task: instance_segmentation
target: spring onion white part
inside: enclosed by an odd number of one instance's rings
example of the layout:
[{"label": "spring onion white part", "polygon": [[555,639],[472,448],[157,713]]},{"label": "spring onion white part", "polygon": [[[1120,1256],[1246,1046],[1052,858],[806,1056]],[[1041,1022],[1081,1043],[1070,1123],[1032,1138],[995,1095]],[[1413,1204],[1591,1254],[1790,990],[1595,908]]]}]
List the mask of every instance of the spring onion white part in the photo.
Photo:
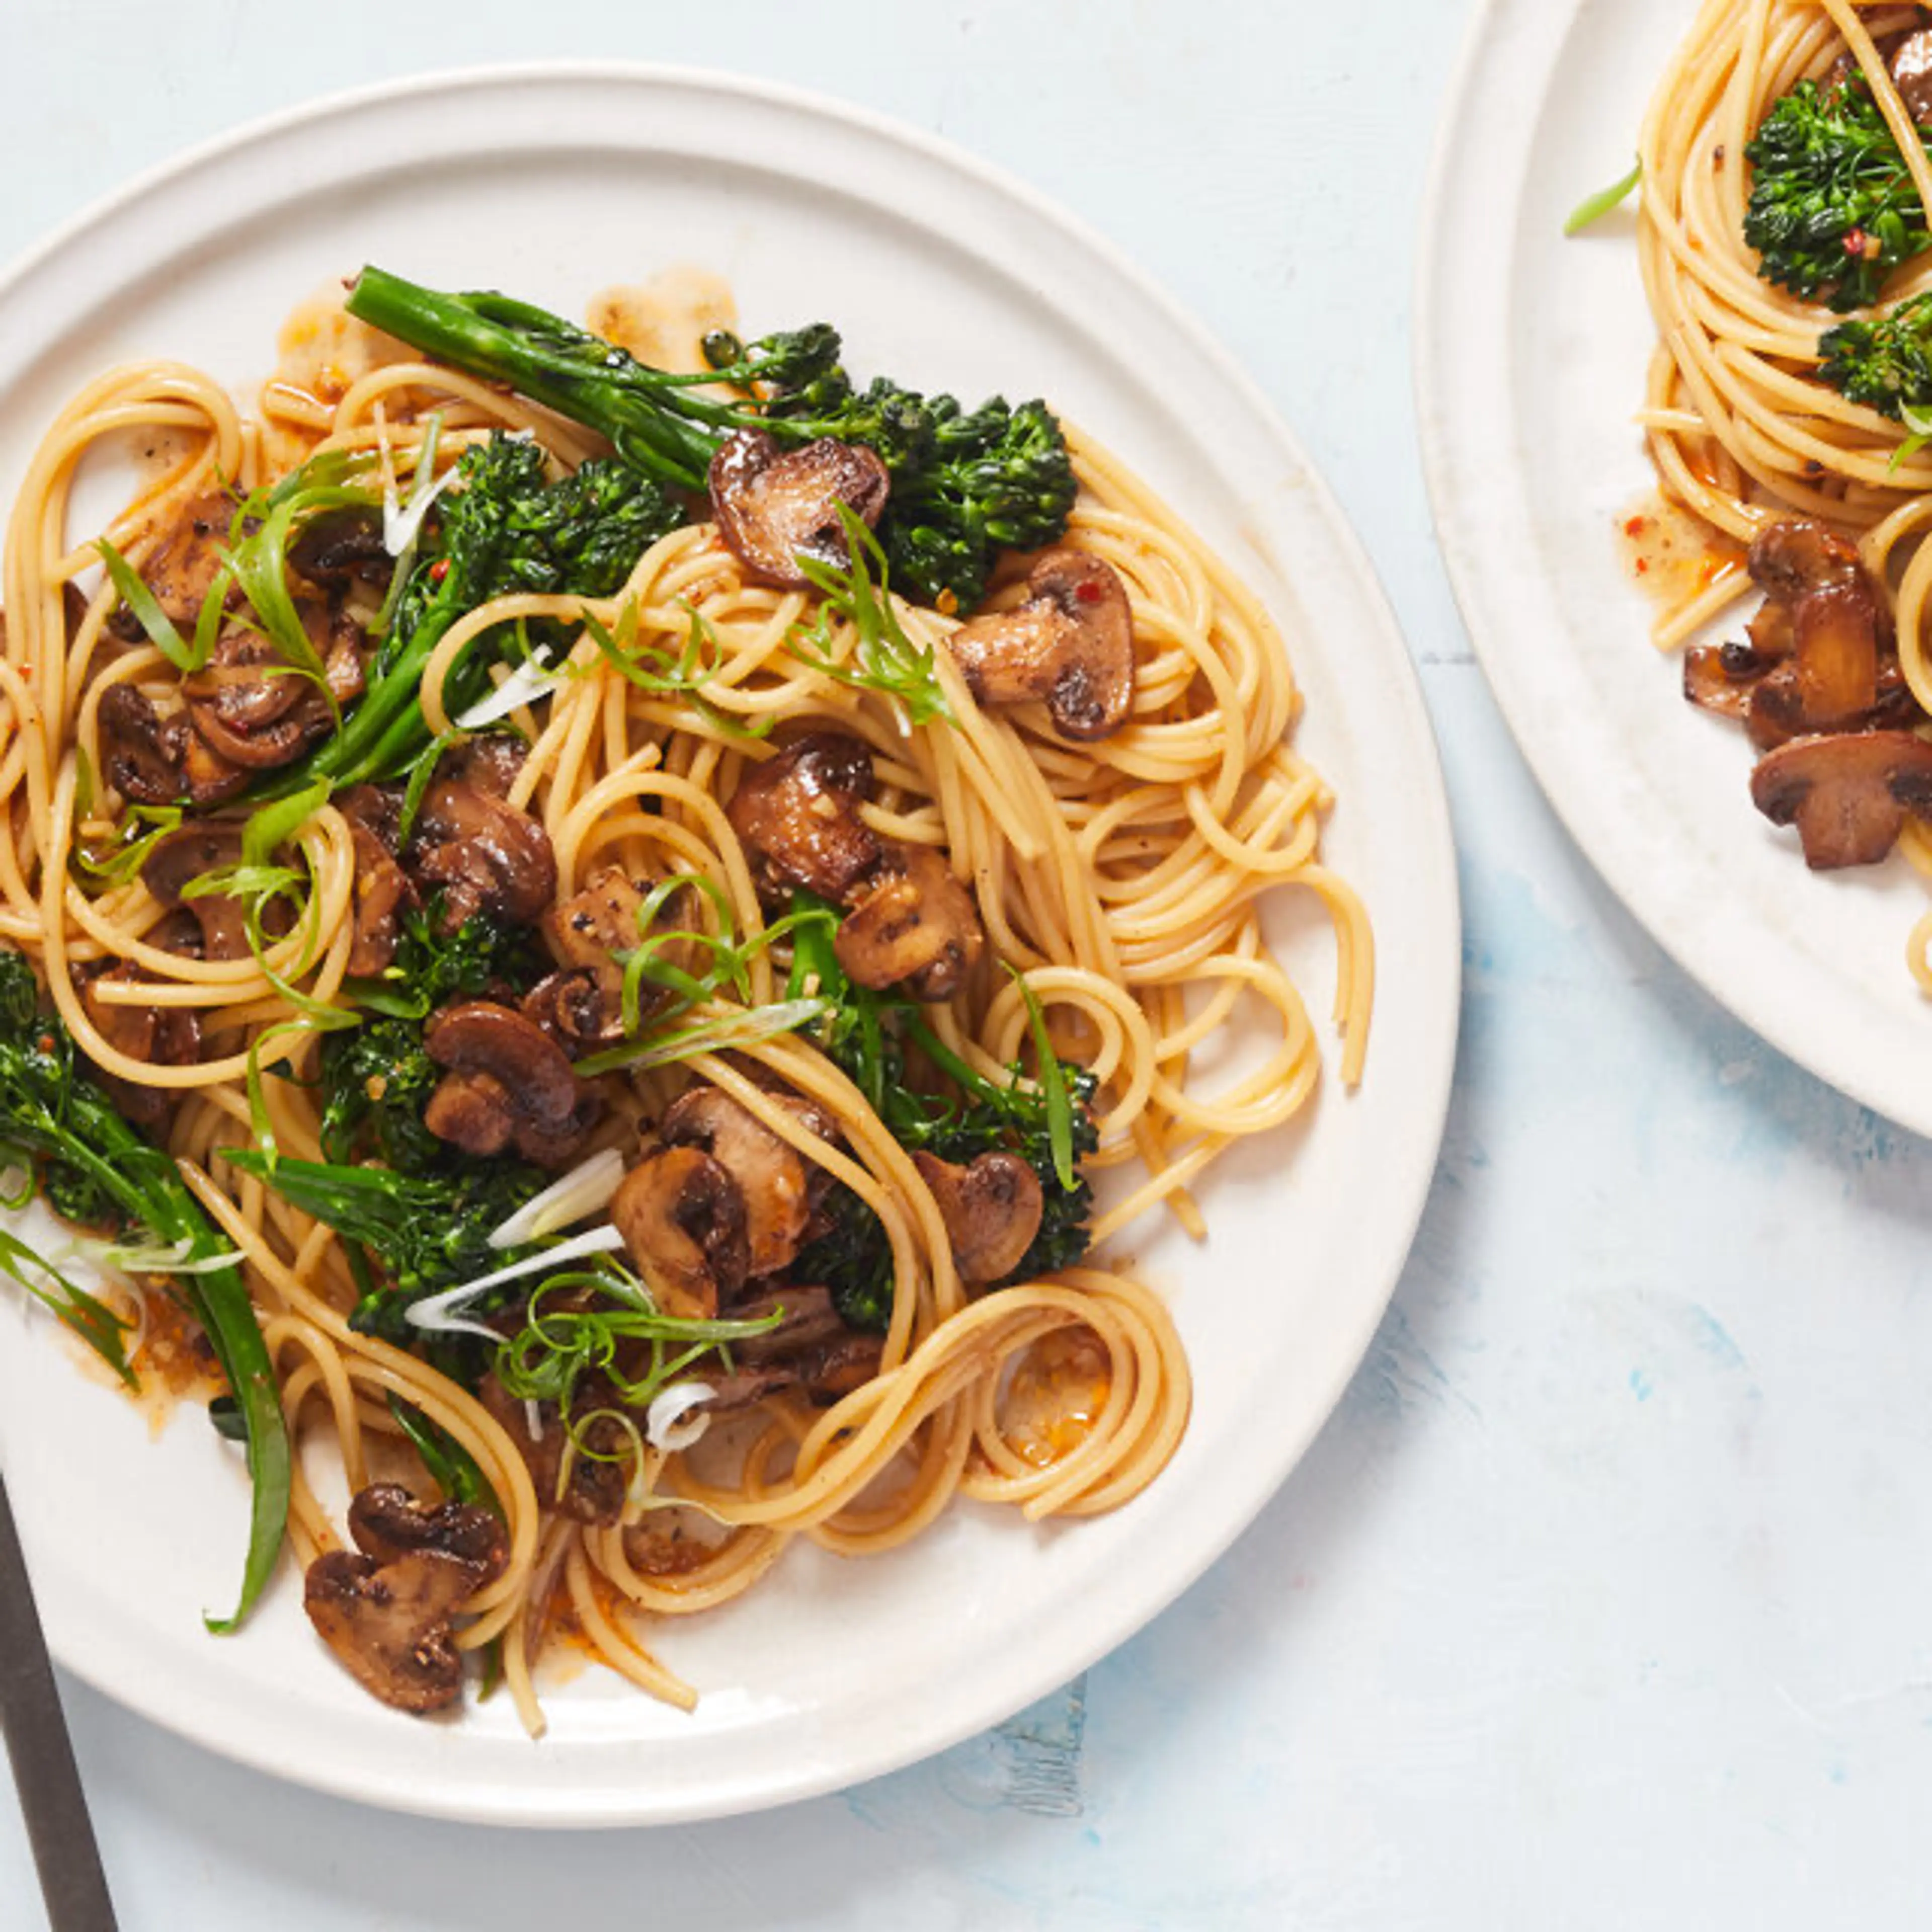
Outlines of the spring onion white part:
[{"label": "spring onion white part", "polygon": [[622,1249],[624,1238],[614,1226],[607,1224],[589,1230],[553,1247],[415,1302],[406,1311],[410,1326],[428,1333],[476,1334],[495,1342],[502,1339],[496,1330],[452,1312],[483,1291],[530,1275],[551,1270],[568,1262]]},{"label": "spring onion white part", "polygon": [[696,1381],[675,1383],[662,1390],[650,1404],[646,1413],[645,1436],[653,1448],[674,1452],[689,1448],[703,1437],[710,1424],[708,1413],[685,1420],[691,1411],[716,1395],[716,1389],[709,1384]]},{"label": "spring onion white part", "polygon": [[552,693],[566,675],[564,666],[550,667],[548,647],[538,646],[524,662],[516,666],[493,691],[464,710],[454,721],[459,730],[476,731]]},{"label": "spring onion white part", "polygon": [[492,1249],[507,1250],[547,1238],[607,1207],[623,1180],[626,1170],[622,1156],[615,1149],[606,1149],[578,1165],[506,1218],[487,1238]]}]

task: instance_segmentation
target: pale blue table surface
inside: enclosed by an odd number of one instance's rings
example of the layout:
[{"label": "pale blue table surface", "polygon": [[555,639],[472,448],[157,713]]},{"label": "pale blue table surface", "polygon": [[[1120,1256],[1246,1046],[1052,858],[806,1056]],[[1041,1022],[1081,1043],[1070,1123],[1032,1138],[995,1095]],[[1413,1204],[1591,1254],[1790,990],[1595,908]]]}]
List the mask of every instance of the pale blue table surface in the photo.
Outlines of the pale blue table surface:
[{"label": "pale blue table surface", "polygon": [[[856,1932],[1003,1928],[1879,1928],[1924,1924],[1932,1875],[1921,1846],[1932,1785],[1931,1301],[1922,1285],[1932,1151],[1792,1068],[1688,984],[1604,892],[1532,786],[1474,665],[1434,550],[1415,448],[1408,344],[1412,245],[1436,118],[1468,10],[1462,0],[1384,0],[1379,7],[1041,0],[980,6],[517,4],[4,0],[0,257],[186,142],[314,94],[425,68],[513,56],[599,54],[736,67],[888,111],[1011,168],[1115,238],[1208,322],[1274,397],[1343,500],[1400,613],[1439,731],[1459,828],[1467,926],[1460,1064],[1440,1172],[1412,1259],[1368,1361],[1310,1456],[1233,1552],[1151,1628],[1025,1720],[901,1775],[763,1818],[585,1838],[485,1833],[381,1816],[243,1772],[64,1684],[109,1870],[128,1932],[634,1926]],[[11,1791],[0,1790],[0,1932],[42,1924]]]}]

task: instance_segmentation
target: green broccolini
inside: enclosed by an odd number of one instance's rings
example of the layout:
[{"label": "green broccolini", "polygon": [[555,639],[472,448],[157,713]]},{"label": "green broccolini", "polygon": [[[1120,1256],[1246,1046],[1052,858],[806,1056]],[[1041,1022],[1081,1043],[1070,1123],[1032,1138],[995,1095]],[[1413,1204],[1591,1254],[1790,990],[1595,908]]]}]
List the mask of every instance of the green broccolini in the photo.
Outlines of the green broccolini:
[{"label": "green broccolini", "polygon": [[1744,151],[1754,173],[1744,225],[1744,239],[1760,254],[1760,274],[1798,296],[1825,299],[1834,310],[1847,311],[1874,302],[1888,273],[1932,243],[1916,187],[1898,144],[1863,79],[1854,75],[1836,83],[1802,81],[1776,102]]},{"label": "green broccolini", "polygon": [[[877,994],[850,982],[838,965],[831,943],[837,920],[830,908],[800,894],[794,911],[820,910],[823,919],[801,922],[795,932],[792,988],[812,985],[833,1006],[815,1042],[850,1078],[902,1146],[962,1164],[992,1150],[1016,1153],[1039,1176],[1044,1204],[1040,1230],[1009,1281],[1022,1281],[1077,1265],[1088,1252],[1091,1191],[1079,1168],[1098,1144],[1090,1104],[1096,1083],[1088,1071],[1054,1063],[1070,1106],[1057,1124],[1048,1078],[1030,1082],[1016,1064],[1003,1085],[985,1078],[948,1050],[925,1024],[914,1001]],[[794,1279],[826,1284],[842,1318],[854,1327],[882,1331],[890,1320],[896,1280],[892,1256],[883,1224],[855,1194],[837,1186],[825,1202],[831,1227],[802,1251],[790,1271]],[[908,1084],[904,1042],[908,1042],[952,1091],[940,1094]]]},{"label": "green broccolini", "polygon": [[1932,407],[1932,294],[1913,297],[1882,316],[1840,323],[1826,332],[1820,340],[1819,377],[1854,402],[1864,405],[1894,420],[1902,420],[1907,411],[1920,412]]},{"label": "green broccolini", "polygon": [[[826,324],[766,337],[746,346],[727,334],[708,339],[712,370],[695,376],[657,370],[551,313],[495,292],[442,293],[368,266],[347,298],[350,313],[426,353],[487,380],[497,380],[608,437],[625,465],[688,491],[702,490],[715,450],[734,430],[758,428],[794,446],[826,436],[874,448],[887,467],[892,489],[878,532],[899,590],[931,601],[947,593],[962,610],[978,602],[999,550],[1040,548],[1060,537],[1078,488],[1059,424],[1038,400],[1012,407],[998,398],[968,412],[950,396],[925,397],[880,378],[860,391],[840,364],[840,337]],[[754,392],[735,399],[712,392],[718,384]]]},{"label": "green broccolini", "polygon": [[[33,1163],[49,1205],[64,1218],[123,1234],[138,1230],[184,1262],[215,1262],[230,1252],[170,1156],[123,1119],[101,1086],[78,1066],[74,1042],[58,1016],[42,1013],[34,970],[18,951],[0,948],[0,1145]],[[179,1274],[177,1290],[208,1337],[236,1405],[254,1487],[250,1535],[240,1600],[232,1617],[209,1622],[217,1630],[232,1629],[248,1614],[271,1574],[281,1545],[290,1489],[290,1447],[275,1379],[239,1264]]]},{"label": "green broccolini", "polygon": [[[343,727],[306,758],[277,772],[262,795],[285,796],[323,778],[335,787],[400,777],[430,742],[419,703],[422,674],[438,642],[460,618],[494,597],[514,592],[604,597],[619,589],[643,550],[681,520],[675,505],[656,482],[609,459],[593,461],[556,483],[547,480],[544,450],[532,440],[500,433],[464,452],[456,484],[440,500],[434,530],[398,596],[364,695]],[[464,652],[445,682],[445,704],[454,716],[490,689],[489,669],[515,641],[512,626],[478,639]]]}]

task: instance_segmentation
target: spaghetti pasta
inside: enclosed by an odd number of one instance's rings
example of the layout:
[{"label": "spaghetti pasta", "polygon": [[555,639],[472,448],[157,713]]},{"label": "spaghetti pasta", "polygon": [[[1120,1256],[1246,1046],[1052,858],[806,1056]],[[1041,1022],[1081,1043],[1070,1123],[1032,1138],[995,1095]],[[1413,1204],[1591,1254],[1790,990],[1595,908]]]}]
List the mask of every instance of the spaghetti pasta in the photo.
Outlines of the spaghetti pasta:
[{"label": "spaghetti pasta", "polygon": [[[910,1150],[824,1035],[784,1014],[826,1008],[821,984],[798,981],[801,928],[779,916],[733,804],[750,776],[813,732],[860,746],[876,780],[857,820],[880,850],[937,855],[984,928],[986,956],[917,1016],[935,1064],[1051,1107],[1059,1060],[1092,1076],[1091,1168],[1135,1170],[1091,1224],[1096,1246],[1157,1208],[1204,1232],[1201,1180],[1222,1151],[1306,1106],[1321,1071],[1316,1029],[1262,927],[1270,895],[1310,891],[1335,924],[1342,1081],[1361,1077],[1372,994],[1372,940],[1358,898],[1318,856],[1330,791],[1292,748],[1300,700],[1280,639],[1260,604],[1148,488],[1090,438],[1066,433],[1079,489],[1063,544],[1117,577],[1131,608],[1136,697],[1124,728],[1084,742],[1055,730],[1043,705],[982,703],[949,646],[960,618],[893,597],[885,607],[942,708],[914,723],[903,694],[864,676],[863,623],[818,590],[759,582],[707,520],[684,519],[646,544],[604,594],[501,590],[455,619],[426,657],[418,698],[428,736],[459,744],[475,704],[458,683],[478,640],[551,635],[553,658],[497,669],[502,729],[524,746],[491,809],[536,827],[554,864],[547,917],[614,878],[681,889],[679,943],[734,963],[685,1001],[688,1045],[607,1072],[579,1053],[574,1092],[596,1102],[570,1158],[612,1150],[633,1174],[679,1094],[709,1089],[740,1133],[875,1218],[890,1257],[890,1299],[862,1377],[847,1388],[780,1378],[724,1414],[734,1357],[722,1343],[682,1372],[718,1406],[718,1426],[680,1447],[598,1384],[620,1447],[599,1448],[581,1414],[551,1406],[548,1462],[538,1400],[487,1401],[428,1330],[379,1332],[362,1318],[386,1262],[290,1196],[290,1173],[337,1160],[322,1085],[343,1022],[373,1022],[362,939],[374,874],[366,802],[326,784],[299,798],[276,843],[182,889],[112,856],[177,836],[178,806],[136,814],[122,739],[127,717],[178,719],[184,689],[163,640],[130,626],[93,537],[73,527],[82,468],[135,443],[167,452],[104,535],[130,572],[159,578],[190,508],[214,490],[253,510],[226,532],[227,560],[301,476],[423,497],[495,437],[532,439],[553,480],[578,472],[601,442],[519,395],[332,324],[340,364],[278,371],[251,421],[212,377],[172,362],[123,366],[93,381],[58,415],[24,476],[7,530],[0,685],[0,938],[32,958],[60,1024],[112,1093],[143,1095],[194,1198],[241,1261],[298,1458],[286,1534],[305,1570],[339,1548],[335,1498],[401,1472],[416,1491],[466,1463],[501,1516],[501,1561],[464,1596],[451,1641],[493,1655],[530,1731],[543,1726],[533,1673],[560,1619],[647,1694],[687,1706],[696,1694],[654,1656],[638,1619],[701,1612],[758,1584],[796,1536],[855,1556],[903,1543],[963,1495],[1045,1517],[1118,1508],[1156,1477],[1182,1437],[1191,1397],[1186,1354],[1162,1296],[1096,1260],[992,1286],[964,1278],[942,1162]],[[532,1276],[499,1298],[481,1361],[537,1309],[580,1305]],[[245,901],[249,865],[264,874],[241,950],[195,939],[210,900]],[[619,1504],[588,1520],[567,1494],[574,1470],[602,1456],[618,1468]],[[1238,1030],[1267,1042],[1206,1091],[1202,1055]],[[238,805],[184,823],[260,827],[260,778]],[[996,578],[987,613],[1022,610],[1029,590],[1018,566]],[[197,1051],[158,1052],[168,1016],[192,1016]],[[347,601],[365,629],[397,620],[391,610]],[[418,1454],[424,1432],[446,1446],[441,1471]],[[669,672],[701,640],[699,673]],[[1659,377],[1660,407],[1689,378]]]}]

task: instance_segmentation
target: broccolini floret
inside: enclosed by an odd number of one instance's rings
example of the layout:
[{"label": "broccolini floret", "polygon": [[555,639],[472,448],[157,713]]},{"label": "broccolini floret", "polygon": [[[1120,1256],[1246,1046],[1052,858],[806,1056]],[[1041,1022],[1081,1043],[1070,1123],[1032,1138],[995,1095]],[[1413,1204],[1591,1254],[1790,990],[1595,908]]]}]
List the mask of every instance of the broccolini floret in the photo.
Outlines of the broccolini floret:
[{"label": "broccolini floret", "polygon": [[[656,479],[694,492],[704,488],[711,455],[730,433],[755,427],[792,446],[827,436],[874,448],[887,467],[892,488],[878,532],[902,593],[969,608],[980,600],[999,551],[1051,544],[1061,535],[1078,487],[1058,422],[1040,401],[1011,406],[998,398],[968,412],[950,396],[925,397],[882,379],[859,391],[841,366],[839,335],[824,323],[742,344],[727,334],[708,338],[712,370],[693,376],[656,370],[557,316],[498,293],[440,293],[372,267],[364,268],[347,299],[351,314],[425,352],[486,380],[497,380],[608,437],[623,463]],[[737,398],[716,393],[719,385],[747,392]]]},{"label": "broccolini floret", "polygon": [[1906,410],[1922,411],[1932,406],[1932,295],[1920,295],[1876,318],[1846,322],[1826,332],[1820,339],[1819,377],[1851,400],[1898,421]]},{"label": "broccolini floret", "polygon": [[1862,78],[1854,75],[1832,84],[1802,81],[1777,102],[1744,151],[1754,172],[1744,226],[1744,240],[1760,254],[1760,274],[1798,296],[1824,300],[1841,313],[1872,303],[1892,269],[1920,253],[1931,242],[1916,186],[1896,141]]}]

